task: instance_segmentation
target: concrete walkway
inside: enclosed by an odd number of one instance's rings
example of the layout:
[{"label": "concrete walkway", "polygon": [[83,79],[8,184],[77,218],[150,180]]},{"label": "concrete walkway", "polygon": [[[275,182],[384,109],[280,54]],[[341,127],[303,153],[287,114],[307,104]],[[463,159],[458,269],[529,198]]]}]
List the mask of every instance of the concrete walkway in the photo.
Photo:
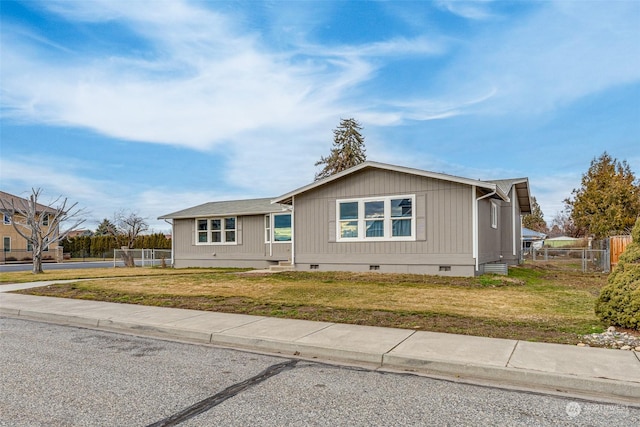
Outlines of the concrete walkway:
[{"label": "concrete walkway", "polygon": [[[640,353],[627,351],[418,331],[212,312],[2,293],[12,289],[10,285],[0,285],[0,315],[139,335],[182,340],[280,354],[287,357],[330,360],[394,371],[408,371],[458,380],[576,395],[640,406]],[[21,284],[19,288],[32,287],[36,284]]]}]

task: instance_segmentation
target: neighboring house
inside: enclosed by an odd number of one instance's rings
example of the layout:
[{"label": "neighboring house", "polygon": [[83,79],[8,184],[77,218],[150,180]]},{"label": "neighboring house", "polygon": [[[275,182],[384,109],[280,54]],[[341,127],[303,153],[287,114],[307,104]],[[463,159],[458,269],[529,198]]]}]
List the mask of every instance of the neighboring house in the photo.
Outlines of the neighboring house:
[{"label": "neighboring house", "polygon": [[90,230],[83,229],[79,230],[73,230],[68,233],[66,237],[68,239],[74,238],[77,237],[91,237],[95,234]]},{"label": "neighboring house", "polygon": [[174,263],[176,267],[203,266],[232,266],[263,267],[289,261],[296,270],[376,271],[470,276],[488,271],[491,264],[517,264],[521,258],[521,216],[531,212],[528,178],[492,181],[483,181],[368,161],[347,170],[297,189],[274,199],[262,199],[209,203],[159,217],[173,220],[173,238]]},{"label": "neighboring house", "polygon": [[545,246],[550,247],[558,248],[565,247],[569,247],[579,245],[585,240],[583,239],[575,238],[567,236],[559,236],[557,237],[545,239]]},{"label": "neighboring house", "polygon": [[[3,218],[0,228],[2,237],[3,247],[3,254],[0,261],[4,262],[11,261],[24,261],[31,260],[33,256],[33,249],[26,239],[17,232],[11,222],[11,220],[0,203],[0,211],[2,212]],[[5,192],[0,191],[0,197],[8,208],[13,201],[16,207],[20,207],[28,200]],[[58,259],[58,243],[55,242],[49,245],[46,245],[43,251],[43,259]],[[37,213],[40,215],[45,215],[44,224],[46,230],[47,222],[47,215],[53,215],[56,211],[48,206],[37,204]],[[31,232],[27,230],[27,235]]]},{"label": "neighboring house", "polygon": [[527,228],[522,226],[522,245],[524,253],[528,253],[532,247],[535,249],[541,249],[547,236],[545,233],[538,232]]}]

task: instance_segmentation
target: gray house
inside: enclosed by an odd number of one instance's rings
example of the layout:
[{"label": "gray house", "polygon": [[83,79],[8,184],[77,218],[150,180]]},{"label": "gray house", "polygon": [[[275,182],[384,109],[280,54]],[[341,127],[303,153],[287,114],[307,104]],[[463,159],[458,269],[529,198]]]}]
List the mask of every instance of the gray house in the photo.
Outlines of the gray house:
[{"label": "gray house", "polygon": [[173,220],[174,263],[176,267],[203,266],[236,266],[261,268],[280,263],[290,263],[295,270],[372,271],[470,276],[519,262],[521,254],[521,216],[531,212],[528,178],[492,181],[476,180],[421,170],[368,161],[333,176],[317,181],[276,198],[209,203],[159,217]]}]

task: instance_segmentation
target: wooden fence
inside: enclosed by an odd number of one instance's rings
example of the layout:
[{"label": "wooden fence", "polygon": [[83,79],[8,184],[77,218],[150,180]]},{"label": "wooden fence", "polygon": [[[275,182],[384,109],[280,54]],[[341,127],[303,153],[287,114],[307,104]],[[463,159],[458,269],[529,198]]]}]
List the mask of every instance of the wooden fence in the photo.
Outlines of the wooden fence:
[{"label": "wooden fence", "polygon": [[621,235],[617,236],[611,236],[609,239],[610,257],[610,261],[611,269],[613,269],[617,264],[620,256],[625,249],[628,244],[631,243],[632,239],[631,235]]}]

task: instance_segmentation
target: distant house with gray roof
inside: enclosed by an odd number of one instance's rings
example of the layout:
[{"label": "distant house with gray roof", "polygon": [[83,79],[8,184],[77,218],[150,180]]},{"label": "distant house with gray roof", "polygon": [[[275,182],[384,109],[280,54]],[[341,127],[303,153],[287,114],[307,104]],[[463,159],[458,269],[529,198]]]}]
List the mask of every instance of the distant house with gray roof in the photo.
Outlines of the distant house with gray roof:
[{"label": "distant house with gray roof", "polygon": [[267,267],[287,262],[296,270],[370,271],[470,276],[488,271],[491,264],[517,264],[521,258],[521,216],[531,212],[528,178],[491,181],[476,180],[411,168],[368,161],[275,198],[212,202],[160,216],[173,222],[174,266],[179,267]]}]

